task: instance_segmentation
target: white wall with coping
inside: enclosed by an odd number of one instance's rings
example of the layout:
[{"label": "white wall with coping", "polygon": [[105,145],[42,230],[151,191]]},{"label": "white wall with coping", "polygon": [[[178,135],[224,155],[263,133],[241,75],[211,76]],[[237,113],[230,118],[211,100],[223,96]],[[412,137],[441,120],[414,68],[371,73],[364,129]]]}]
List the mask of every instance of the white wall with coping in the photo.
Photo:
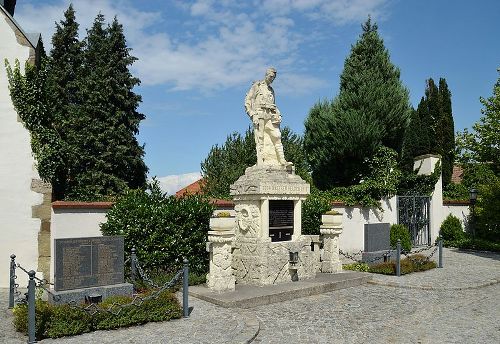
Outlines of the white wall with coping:
[{"label": "white wall with coping", "polygon": [[331,208],[343,214],[343,230],[339,238],[339,245],[341,249],[346,252],[356,252],[364,249],[364,224],[385,223],[395,224],[397,221],[396,196],[391,198],[382,200],[381,203],[382,210],[375,208],[366,208],[359,206],[348,207],[341,205],[335,205]]},{"label": "white wall with coping", "polygon": [[464,229],[464,232],[467,228],[469,223],[468,219],[470,214],[470,208],[468,204],[456,204],[444,202],[443,207],[443,222],[449,214],[450,214],[458,218],[461,222]]},{"label": "white wall with coping", "polygon": [[[36,270],[38,266],[38,234],[40,230],[40,220],[32,217],[32,207],[42,203],[43,196],[31,190],[32,180],[39,178],[35,168],[35,161],[31,152],[30,137],[29,133],[18,119],[18,115],[14,108],[10,96],[4,60],[6,58],[13,67],[15,60],[19,59],[22,69],[30,56],[31,47],[19,44],[16,35],[3,11],[0,11],[0,164],[0,223],[2,230],[0,245],[0,251],[2,255],[0,261],[0,287],[8,287],[9,283],[9,256],[14,253],[17,257],[16,261],[26,268]],[[20,278],[19,283],[25,283]]]},{"label": "white wall with coping", "polygon": [[95,202],[91,203],[77,202],[53,202],[52,208],[51,227],[51,269],[51,283],[54,279],[54,239],[86,237],[95,237],[102,236],[100,229],[100,224],[107,222],[106,215],[111,207],[111,203],[107,202]]}]

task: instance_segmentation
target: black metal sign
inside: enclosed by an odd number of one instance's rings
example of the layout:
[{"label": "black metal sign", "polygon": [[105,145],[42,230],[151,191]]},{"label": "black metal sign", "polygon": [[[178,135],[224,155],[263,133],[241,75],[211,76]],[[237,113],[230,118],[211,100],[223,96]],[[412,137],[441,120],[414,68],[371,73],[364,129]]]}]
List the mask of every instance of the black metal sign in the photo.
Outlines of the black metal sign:
[{"label": "black metal sign", "polygon": [[124,279],[124,238],[121,236],[107,236],[103,237],[71,238],[65,239],[55,239],[55,255],[54,259],[55,267],[55,285],[54,289],[57,291],[123,283]]},{"label": "black metal sign", "polygon": [[294,216],[294,205],[293,201],[285,200],[270,200],[269,203],[269,235],[271,238],[272,242],[281,241],[288,241],[292,239],[293,232]]}]

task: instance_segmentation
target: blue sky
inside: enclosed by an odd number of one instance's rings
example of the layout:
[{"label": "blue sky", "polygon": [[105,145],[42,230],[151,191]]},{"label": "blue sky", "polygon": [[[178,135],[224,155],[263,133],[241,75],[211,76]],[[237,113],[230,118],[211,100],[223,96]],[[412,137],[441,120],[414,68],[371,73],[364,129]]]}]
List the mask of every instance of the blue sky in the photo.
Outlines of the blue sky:
[{"label": "blue sky", "polygon": [[[489,97],[498,75],[496,69],[500,67],[500,24],[500,2],[495,0],[476,1],[456,0],[365,0],[251,0],[243,1],[221,0],[170,1],[156,0],[141,1],[121,0],[72,0],[81,28],[81,39],[99,11],[110,21],[115,14],[122,24],[133,55],[140,59],[131,68],[143,83],[135,90],[144,97],[140,109],[148,117],[141,125],[139,140],[146,145],[146,160],[151,176],[158,176],[169,193],[188,184],[199,176],[200,164],[214,144],[221,144],[232,131],[244,132],[250,122],[243,109],[243,99],[253,80],[261,79],[268,65],[276,67],[278,75],[274,85],[278,105],[283,116],[283,123],[299,133],[303,133],[303,123],[312,105],[320,99],[330,99],[337,94],[344,61],[361,31],[360,26],[370,13],[379,26],[379,31],[391,55],[392,62],[400,68],[402,81],[409,90],[412,104],[416,107],[424,92],[426,79],[445,77],[452,94],[452,104],[456,130],[468,129],[481,117],[479,96]],[[26,31],[42,32],[47,47],[54,29],[54,22],[60,20],[70,1],[62,0],[18,0],[15,16]]]}]

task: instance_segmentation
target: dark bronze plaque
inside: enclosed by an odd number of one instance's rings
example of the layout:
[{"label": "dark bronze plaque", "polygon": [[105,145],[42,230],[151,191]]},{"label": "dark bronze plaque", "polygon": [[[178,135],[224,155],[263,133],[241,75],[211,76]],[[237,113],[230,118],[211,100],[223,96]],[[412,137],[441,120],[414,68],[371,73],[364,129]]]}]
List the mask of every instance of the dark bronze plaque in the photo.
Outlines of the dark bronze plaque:
[{"label": "dark bronze plaque", "polygon": [[293,232],[294,216],[294,205],[293,201],[285,200],[270,200],[269,203],[269,235],[271,238],[272,242],[279,241],[288,241],[292,239]]},{"label": "dark bronze plaque", "polygon": [[106,236],[104,237],[70,238],[71,239],[55,239],[55,255],[54,260],[55,268],[54,289],[57,291],[83,288],[106,285],[119,284],[124,282],[124,238],[120,236]]}]

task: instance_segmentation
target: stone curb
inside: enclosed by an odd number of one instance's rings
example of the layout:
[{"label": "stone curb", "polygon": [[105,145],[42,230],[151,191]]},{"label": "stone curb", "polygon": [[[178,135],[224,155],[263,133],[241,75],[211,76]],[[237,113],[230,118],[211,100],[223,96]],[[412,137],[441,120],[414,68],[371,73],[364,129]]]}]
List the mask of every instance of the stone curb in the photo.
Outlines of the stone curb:
[{"label": "stone curb", "polygon": [[500,283],[500,277],[483,282],[479,284],[461,287],[441,287],[426,285],[405,285],[393,282],[385,282],[374,280],[368,281],[368,284],[378,285],[399,288],[409,289],[432,290],[466,290],[477,289],[493,285]]},{"label": "stone curb", "polygon": [[260,322],[256,316],[249,312],[244,311],[240,311],[236,314],[241,317],[241,321],[238,321],[238,331],[223,343],[232,344],[247,344],[252,342],[257,336],[260,330]]}]

